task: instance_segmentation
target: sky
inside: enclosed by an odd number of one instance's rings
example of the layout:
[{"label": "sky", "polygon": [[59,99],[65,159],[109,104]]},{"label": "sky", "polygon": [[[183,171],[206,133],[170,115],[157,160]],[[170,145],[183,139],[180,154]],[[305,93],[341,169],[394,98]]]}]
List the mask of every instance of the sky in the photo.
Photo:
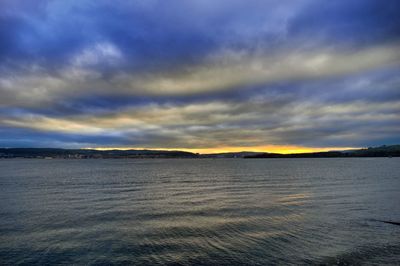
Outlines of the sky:
[{"label": "sky", "polygon": [[279,152],[283,153],[322,150],[328,150],[396,144],[400,141],[400,0],[341,0],[331,1],[309,0],[136,0],[91,0],[37,0],[33,1],[13,0],[0,0],[0,147],[112,148],[178,149],[204,153],[209,152],[250,150]]}]

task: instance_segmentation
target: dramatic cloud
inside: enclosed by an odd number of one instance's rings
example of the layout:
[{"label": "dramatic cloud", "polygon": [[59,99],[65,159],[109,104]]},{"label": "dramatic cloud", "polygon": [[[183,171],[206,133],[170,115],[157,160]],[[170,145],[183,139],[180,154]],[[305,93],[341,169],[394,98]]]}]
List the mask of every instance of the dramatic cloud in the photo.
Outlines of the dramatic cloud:
[{"label": "dramatic cloud", "polygon": [[0,146],[117,147],[176,148],[197,149],[268,147],[350,147],[400,143],[400,77],[400,20],[396,12],[400,7],[398,1],[336,1],[330,4],[312,0],[296,1],[167,1],[43,1],[1,1],[0,7]]}]

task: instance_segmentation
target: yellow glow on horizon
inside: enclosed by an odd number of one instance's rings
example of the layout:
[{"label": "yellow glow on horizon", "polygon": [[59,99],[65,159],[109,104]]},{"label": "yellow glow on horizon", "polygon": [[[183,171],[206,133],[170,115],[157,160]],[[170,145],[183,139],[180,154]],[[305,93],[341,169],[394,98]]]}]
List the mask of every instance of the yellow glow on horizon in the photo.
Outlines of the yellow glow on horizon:
[{"label": "yellow glow on horizon", "polygon": [[278,153],[285,154],[298,153],[321,152],[337,150],[343,150],[358,149],[361,147],[309,147],[290,145],[266,145],[262,146],[253,146],[237,147],[223,146],[212,148],[169,148],[129,147],[103,147],[87,148],[85,149],[106,150],[127,150],[134,149],[138,150],[145,149],[150,150],[177,151],[175,150],[203,154],[215,153],[236,152],[248,151],[255,152],[259,152]]}]

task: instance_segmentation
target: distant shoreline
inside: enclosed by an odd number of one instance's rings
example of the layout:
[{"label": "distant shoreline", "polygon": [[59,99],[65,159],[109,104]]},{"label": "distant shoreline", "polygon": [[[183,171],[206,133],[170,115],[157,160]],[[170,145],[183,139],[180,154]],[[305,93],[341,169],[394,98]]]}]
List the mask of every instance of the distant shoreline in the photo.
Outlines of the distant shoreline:
[{"label": "distant shoreline", "polygon": [[277,158],[354,158],[358,157],[362,158],[385,157],[400,157],[400,145],[386,145],[382,146],[366,148],[366,149],[335,151],[305,153],[283,154],[278,153],[242,152],[203,154],[193,153],[184,151],[146,150],[106,150],[72,149],[46,148],[0,148],[0,159],[89,159],[141,159],[180,158],[184,159],[223,158],[270,159]]}]

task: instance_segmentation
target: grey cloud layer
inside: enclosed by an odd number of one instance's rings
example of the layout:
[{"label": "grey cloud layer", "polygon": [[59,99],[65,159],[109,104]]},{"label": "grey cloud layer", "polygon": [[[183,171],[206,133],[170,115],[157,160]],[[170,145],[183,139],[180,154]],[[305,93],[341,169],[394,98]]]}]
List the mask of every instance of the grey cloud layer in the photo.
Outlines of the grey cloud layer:
[{"label": "grey cloud layer", "polygon": [[214,55],[202,64],[194,65],[190,67],[173,69],[167,72],[134,73],[124,72],[118,72],[106,75],[89,67],[93,64],[117,63],[123,56],[118,49],[109,44],[96,44],[91,50],[86,49],[71,58],[71,63],[55,72],[49,73],[37,66],[32,66],[28,72],[21,75],[0,77],[0,91],[3,96],[0,103],[4,105],[39,105],[69,97],[112,94],[117,95],[180,95],[210,93],[260,84],[267,85],[274,82],[316,79],[349,74],[376,68],[400,64],[400,50],[397,44],[374,47],[352,52],[334,51],[286,51],[276,55],[265,56],[261,54],[250,54],[246,52],[224,51],[220,54]]},{"label": "grey cloud layer", "polygon": [[[39,131],[72,134],[78,134],[89,137],[104,136],[121,139],[124,144],[141,145],[149,147],[166,147],[170,148],[179,147],[198,147],[205,148],[224,145],[233,146],[255,146],[267,143],[317,146],[322,144],[328,146],[338,145],[347,146],[364,143],[368,141],[377,141],[398,133],[400,129],[398,118],[400,114],[400,101],[394,101],[390,103],[378,103],[356,102],[344,104],[333,104],[329,105],[312,102],[297,102],[290,98],[278,99],[255,99],[245,102],[216,102],[178,106],[167,105],[136,108],[116,113],[107,113],[95,116],[85,115],[58,118],[39,115],[26,116],[22,118],[15,117],[3,118],[0,123],[10,126],[35,129]],[[119,141],[109,145],[117,145]]]}]

